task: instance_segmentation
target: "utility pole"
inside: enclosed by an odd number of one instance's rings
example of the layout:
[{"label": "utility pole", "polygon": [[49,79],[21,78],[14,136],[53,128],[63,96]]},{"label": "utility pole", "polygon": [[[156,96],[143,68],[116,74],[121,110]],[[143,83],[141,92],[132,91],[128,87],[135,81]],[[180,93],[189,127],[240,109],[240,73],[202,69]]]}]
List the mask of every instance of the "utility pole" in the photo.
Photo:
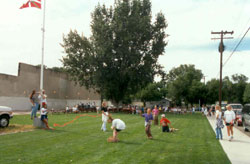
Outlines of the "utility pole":
[{"label": "utility pole", "polygon": [[227,34],[231,34],[231,35],[235,32],[233,31],[230,32],[226,31],[222,31],[220,32],[211,32],[211,34],[220,34],[220,38],[212,38],[212,40],[215,40],[220,39],[221,41],[219,46],[220,58],[220,79],[219,94],[219,104],[221,107],[222,92],[221,93],[222,87],[222,66],[223,60],[222,62],[223,58],[223,52],[225,48],[224,44],[223,43],[223,39],[233,39],[233,37],[225,37],[223,36]]}]

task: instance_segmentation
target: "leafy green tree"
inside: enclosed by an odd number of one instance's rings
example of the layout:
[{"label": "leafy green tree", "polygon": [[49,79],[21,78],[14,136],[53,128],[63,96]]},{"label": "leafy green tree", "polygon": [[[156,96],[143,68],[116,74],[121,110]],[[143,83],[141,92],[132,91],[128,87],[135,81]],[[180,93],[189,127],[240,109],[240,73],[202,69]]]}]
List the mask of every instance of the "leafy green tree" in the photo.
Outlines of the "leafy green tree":
[{"label": "leafy green tree", "polygon": [[239,103],[243,104],[244,103],[243,98],[244,93],[247,83],[248,78],[245,75],[241,74],[234,74],[236,75],[232,75],[233,85],[233,90],[231,94],[231,95],[233,98],[232,102]]},{"label": "leafy green tree", "polygon": [[102,96],[117,103],[135,93],[139,90],[145,87],[154,80],[154,76],[158,74],[163,74],[162,67],[158,62],[158,57],[164,53],[164,49],[167,44],[165,40],[166,36],[165,31],[167,24],[164,16],[161,12],[156,15],[155,22],[152,22],[151,4],[150,0],[117,0],[113,7],[107,8],[105,6],[97,5],[92,15],[92,19],[91,23],[92,35],[88,38],[78,34],[77,31],[70,31],[68,35],[63,37],[63,43],[62,45],[67,55],[62,60],[64,66],[71,76],[72,79],[80,84],[85,86],[88,88],[94,88],[100,92]]},{"label": "leafy green tree", "polygon": [[250,84],[249,82],[246,86],[244,93],[243,98],[244,103],[250,103]]},{"label": "leafy green tree", "polygon": [[205,104],[206,102],[206,88],[205,84],[197,80],[193,80],[191,86],[190,86],[187,98],[188,102],[192,104],[197,103],[198,103],[200,99],[200,102],[201,104]]},{"label": "leafy green tree", "polygon": [[61,67],[54,67],[50,68],[52,71],[62,73],[66,73],[66,72],[65,68]]},{"label": "leafy green tree", "polygon": [[199,90],[204,90],[200,88],[204,88],[200,82],[203,75],[201,71],[202,70],[195,69],[195,65],[181,65],[180,67],[174,68],[168,73],[166,77],[167,81],[168,95],[177,105],[181,105],[182,100],[183,101],[187,104],[190,103],[192,104],[199,101],[199,100],[196,89],[199,87]]},{"label": "leafy green tree", "polygon": [[167,93],[167,89],[164,84],[165,83],[159,82],[157,83],[151,83],[146,87],[140,91],[136,94],[136,98],[140,99],[141,101],[145,103],[145,102],[150,101],[158,101],[166,97]]},{"label": "leafy green tree", "polygon": [[[233,84],[229,77],[227,76],[223,78],[222,85],[222,101],[234,102],[233,101],[234,98],[232,96],[233,88]],[[216,101],[220,100],[219,99],[219,97],[218,97]],[[220,90],[216,91],[219,92],[219,91]]]},{"label": "leafy green tree", "polygon": [[213,104],[217,101],[219,100],[219,91],[220,81],[217,79],[212,79],[206,83],[207,92],[206,97],[206,102],[209,104]]}]

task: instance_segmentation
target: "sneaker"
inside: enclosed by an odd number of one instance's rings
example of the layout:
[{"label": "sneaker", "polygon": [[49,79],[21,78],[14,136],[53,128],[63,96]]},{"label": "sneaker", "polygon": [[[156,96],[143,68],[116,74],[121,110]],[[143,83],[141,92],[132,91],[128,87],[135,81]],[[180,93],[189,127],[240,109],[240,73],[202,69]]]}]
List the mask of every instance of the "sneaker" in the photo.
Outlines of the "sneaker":
[{"label": "sneaker", "polygon": [[230,136],[228,140],[231,141],[232,139]]},{"label": "sneaker", "polygon": [[233,136],[231,136],[231,141],[233,138]]}]

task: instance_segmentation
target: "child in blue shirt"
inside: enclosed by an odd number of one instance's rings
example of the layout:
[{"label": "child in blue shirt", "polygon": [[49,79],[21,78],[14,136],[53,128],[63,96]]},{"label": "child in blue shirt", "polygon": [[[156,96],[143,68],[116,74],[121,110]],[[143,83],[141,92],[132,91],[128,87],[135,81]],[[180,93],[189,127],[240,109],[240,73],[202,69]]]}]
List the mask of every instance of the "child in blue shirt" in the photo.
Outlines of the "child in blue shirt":
[{"label": "child in blue shirt", "polygon": [[142,114],[142,117],[145,117],[145,131],[147,135],[148,139],[152,139],[153,138],[151,132],[150,127],[151,129],[151,123],[153,119],[153,115],[151,113],[151,109],[149,108],[148,107],[147,112],[148,113]]}]

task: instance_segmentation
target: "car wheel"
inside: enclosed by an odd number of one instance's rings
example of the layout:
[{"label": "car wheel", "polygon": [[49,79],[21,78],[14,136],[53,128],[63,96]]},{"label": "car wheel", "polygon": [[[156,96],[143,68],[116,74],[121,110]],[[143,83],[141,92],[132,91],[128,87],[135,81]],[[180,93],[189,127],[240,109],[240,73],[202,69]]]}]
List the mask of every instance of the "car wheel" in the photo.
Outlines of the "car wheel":
[{"label": "car wheel", "polygon": [[9,124],[9,118],[7,116],[3,116],[1,117],[0,118],[0,127],[7,127]]},{"label": "car wheel", "polygon": [[243,124],[244,131],[248,131],[248,130],[245,125],[245,121],[244,120],[242,124]]}]

